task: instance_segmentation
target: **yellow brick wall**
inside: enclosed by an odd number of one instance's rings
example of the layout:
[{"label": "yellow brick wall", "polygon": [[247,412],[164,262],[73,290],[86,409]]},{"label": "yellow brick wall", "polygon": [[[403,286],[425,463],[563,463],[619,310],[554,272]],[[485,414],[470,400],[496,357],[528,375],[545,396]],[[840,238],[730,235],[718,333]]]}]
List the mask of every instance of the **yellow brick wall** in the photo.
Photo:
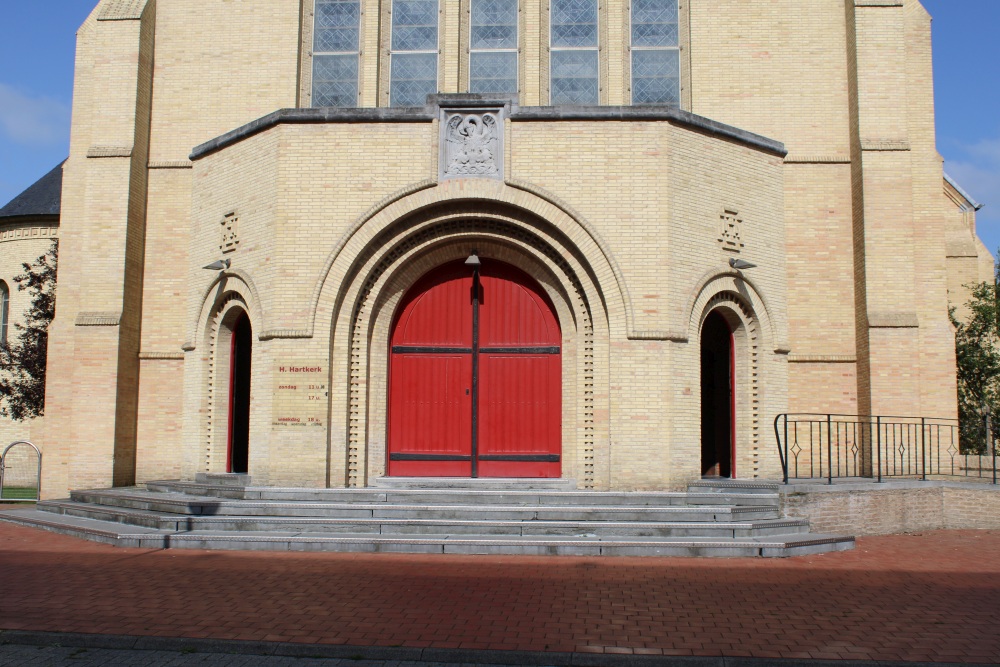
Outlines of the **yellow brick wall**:
[{"label": "yellow brick wall", "polygon": [[194,146],[277,109],[296,106],[298,89],[300,0],[281,0],[235,3],[230,0],[172,0],[161,4],[156,13],[155,79],[151,128],[150,160],[154,162],[186,159]]},{"label": "yellow brick wall", "polygon": [[[227,279],[242,286],[260,342],[254,344],[251,474],[267,483],[361,484],[384,469],[384,426],[377,425],[385,398],[385,360],[375,336],[349,355],[352,308],[366,271],[351,265],[377,266],[380,255],[404,240],[375,243],[375,223],[366,223],[366,242],[351,237],[339,255],[348,271],[341,285],[327,275],[330,251],[373,209],[391,226],[411,206],[430,211],[438,202],[487,216],[504,201],[514,228],[532,229],[541,202],[495,180],[451,180],[434,188],[436,123],[281,124],[195,162],[188,322],[194,347],[186,356],[185,414],[192,414],[184,448],[213,451],[208,457],[193,453],[181,469],[186,476],[218,463],[225,439],[213,425],[224,415],[224,400],[211,398],[199,381],[210,364],[225,367],[226,349],[202,333],[224,288],[207,289],[215,276],[199,268],[218,256],[219,221],[230,210],[238,215],[240,240]],[[591,478],[594,488],[674,488],[699,475],[696,458],[698,427],[687,418],[698,411],[697,339],[703,312],[694,297],[712,294],[705,277],[734,280],[718,241],[721,210],[737,208],[751,229],[746,250],[763,263],[744,288],[765,296],[751,306],[766,311],[740,356],[746,389],[738,399],[746,435],[738,446],[748,474],[776,474],[766,436],[766,415],[785,403],[786,316],[780,157],[713,139],[671,123],[578,123],[510,122],[510,183],[528,183],[578,221],[564,233],[579,236],[582,220],[620,271],[621,286],[608,275],[589,299],[592,309],[600,308],[605,288],[627,292],[628,307],[591,312],[609,342],[584,343],[580,329],[566,340],[571,347],[593,345],[604,375],[598,401],[605,401],[604,438],[588,437],[579,413],[566,412],[564,427],[569,476]],[[288,359],[330,366],[329,431],[275,429],[269,401],[275,366]],[[422,242],[396,261],[401,268],[432,252],[466,253],[473,242],[482,256],[516,262],[540,261],[557,275],[561,270],[540,239],[514,253],[458,233]],[[587,411],[583,366],[563,401]],[[684,435],[684,450],[663,435],[673,428]],[[402,198],[384,208],[372,204],[402,190]],[[373,313],[380,335],[387,335],[389,320]],[[610,172],[586,166],[603,155]],[[674,409],[674,396],[686,396],[686,407]],[[751,375],[768,379],[751,390]],[[584,263],[576,275],[597,269]],[[318,309],[314,297],[319,286],[323,294]],[[603,195],[611,188],[618,194],[614,201]],[[353,405],[368,406],[353,416]],[[411,196],[406,187],[421,183]],[[671,342],[667,336],[694,338]],[[433,261],[419,259],[427,271]],[[561,290],[577,289],[565,281]]]},{"label": "yellow brick wall", "polygon": [[[309,97],[311,0],[239,3],[228,0],[159,0],[131,20],[97,21],[103,3],[79,31],[71,153],[64,182],[59,314],[52,330],[50,404],[57,415],[43,438],[54,449],[48,486],[56,496],[70,487],[110,485],[115,464],[126,481],[134,452],[137,480],[224,467],[220,421],[228,390],[220,385],[229,309],[248,309],[255,333],[251,472],[265,482],[316,485],[363,484],[380,470],[379,394],[385,387],[377,336],[385,335],[385,302],[373,301],[365,341],[350,340],[354,305],[367,303],[362,278],[385,270],[384,289],[407,270],[399,257],[380,257],[398,242],[414,263],[444,256],[485,233],[461,227],[411,247],[396,220],[419,210],[444,225],[454,213],[521,231],[491,251],[555,280],[574,332],[564,342],[574,355],[564,428],[570,472],[596,488],[674,488],[699,475],[699,336],[702,317],[716,305],[728,312],[742,346],[737,359],[739,476],[777,474],[769,421],[785,410],[954,415],[954,360],[947,306],[967,276],[985,274],[989,256],[942,196],[941,164],[934,145],[929,18],[918,2],[688,0],[681,3],[683,106],[694,113],[784,142],[786,158],[675,121],[507,121],[507,184],[482,178],[437,184],[437,121],[282,124],[190,163],[193,147]],[[331,376],[327,427],[300,434],[273,428],[273,368],[289,357],[325,363]],[[547,2],[525,0],[521,7],[521,102],[530,106],[548,101]],[[615,105],[629,100],[627,2],[601,3],[601,100]],[[387,105],[385,4],[364,0],[360,96],[364,107]],[[468,2],[442,0],[440,91],[464,91],[463,29]],[[740,218],[745,243],[738,256],[759,265],[740,276],[728,271],[718,232],[725,216]],[[200,267],[221,258],[222,221],[237,218],[240,241],[224,283]]]},{"label": "yellow brick wall", "polygon": [[986,248],[976,234],[976,203],[970,202],[947,181],[943,185],[941,201],[946,228],[947,280],[948,304],[955,308],[955,316],[962,322],[968,317],[969,311],[966,305],[971,295],[970,285],[994,280],[994,258],[991,250]]},{"label": "yellow brick wall", "polygon": [[924,488],[914,488],[914,483],[886,484],[886,488],[858,488],[850,490],[824,489],[793,487],[791,492],[782,496],[784,515],[809,519],[811,531],[827,533],[847,533],[858,536],[876,535],[946,529],[995,529],[1000,527],[1000,492],[992,485],[956,484],[924,482]]}]

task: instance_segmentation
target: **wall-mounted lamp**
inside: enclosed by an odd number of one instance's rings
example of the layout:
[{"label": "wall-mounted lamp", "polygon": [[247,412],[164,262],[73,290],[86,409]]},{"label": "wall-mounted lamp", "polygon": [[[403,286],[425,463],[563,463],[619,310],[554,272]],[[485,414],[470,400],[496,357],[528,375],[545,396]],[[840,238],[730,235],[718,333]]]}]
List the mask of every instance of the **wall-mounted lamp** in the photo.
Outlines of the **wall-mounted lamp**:
[{"label": "wall-mounted lamp", "polygon": [[231,260],[227,258],[223,260],[218,260],[210,264],[203,267],[203,269],[218,271],[224,270],[229,268],[231,264]]},{"label": "wall-mounted lamp", "polygon": [[757,265],[742,259],[730,258],[729,261],[729,266],[734,269],[738,270],[742,270],[746,269],[755,268]]}]

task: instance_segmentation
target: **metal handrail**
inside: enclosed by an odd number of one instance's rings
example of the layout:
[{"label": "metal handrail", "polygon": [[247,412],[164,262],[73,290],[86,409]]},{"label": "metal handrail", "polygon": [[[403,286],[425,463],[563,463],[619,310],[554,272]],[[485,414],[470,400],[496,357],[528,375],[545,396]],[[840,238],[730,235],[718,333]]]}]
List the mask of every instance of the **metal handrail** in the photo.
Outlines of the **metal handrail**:
[{"label": "metal handrail", "polygon": [[[42,452],[38,447],[29,441],[25,440],[19,440],[11,443],[5,448],[0,456],[0,502],[38,502],[41,498],[41,482],[42,460]],[[4,499],[3,495],[5,471],[7,467],[6,462],[8,452],[17,445],[28,445],[33,449],[37,457],[36,496],[34,499]]]},{"label": "metal handrail", "polygon": [[988,464],[992,469],[992,483],[997,484],[997,444],[989,424],[985,455],[963,453],[958,419],[889,415],[858,415],[831,413],[781,413],[774,418],[774,429],[784,483],[791,478],[825,478],[830,485],[834,478],[869,477],[882,481],[883,477],[918,477],[925,480],[928,475],[973,477],[971,460],[975,459],[975,474],[982,479]]}]

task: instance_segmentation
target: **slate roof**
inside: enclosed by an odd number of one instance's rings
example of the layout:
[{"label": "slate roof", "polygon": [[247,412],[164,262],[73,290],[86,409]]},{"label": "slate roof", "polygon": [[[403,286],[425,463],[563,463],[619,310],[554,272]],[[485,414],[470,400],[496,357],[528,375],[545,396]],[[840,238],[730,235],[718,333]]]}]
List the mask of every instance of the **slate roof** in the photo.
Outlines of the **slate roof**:
[{"label": "slate roof", "polygon": [[36,216],[59,216],[61,207],[62,168],[65,160],[0,209],[0,219],[6,218]]}]

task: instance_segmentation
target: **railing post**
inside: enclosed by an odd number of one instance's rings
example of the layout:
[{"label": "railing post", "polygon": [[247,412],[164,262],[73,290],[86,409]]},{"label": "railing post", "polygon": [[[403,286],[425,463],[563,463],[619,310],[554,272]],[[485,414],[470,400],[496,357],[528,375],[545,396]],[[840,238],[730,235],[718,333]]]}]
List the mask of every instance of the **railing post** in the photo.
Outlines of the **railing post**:
[{"label": "railing post", "polygon": [[827,433],[828,455],[828,484],[832,486],[832,427],[831,429],[832,416],[827,413]]},{"label": "railing post", "polygon": [[[985,435],[986,439],[986,443],[990,450],[992,459],[993,477],[993,485],[997,484],[996,455],[996,450],[992,430],[991,412],[987,411],[986,414],[986,431]],[[979,467],[981,471],[981,463]]]},{"label": "railing post", "polygon": [[[787,414],[779,414],[775,416],[774,425],[774,429],[780,462],[781,462],[783,473],[783,483],[787,484],[789,479],[787,458],[788,454],[787,449]],[[784,434],[785,438],[783,444],[779,430],[778,423],[784,416]]]},{"label": "railing post", "polygon": [[[987,409],[986,414],[986,446],[992,449],[993,447],[993,416]],[[979,459],[978,464],[976,467],[979,468],[979,476],[983,477],[983,459],[980,455],[975,458]],[[965,466],[967,470],[969,466],[969,457],[965,456]],[[993,474],[994,478],[997,477],[995,471]],[[993,466],[995,470],[997,466]]]},{"label": "railing post", "polygon": [[786,414],[784,418],[784,423],[783,427],[784,431],[784,452],[785,456],[784,479],[786,485],[789,479],[789,474],[788,469],[790,464],[789,459],[788,434],[788,415]]},{"label": "railing post", "polygon": [[877,478],[878,483],[881,483],[882,479],[881,470],[881,417],[877,415],[876,420],[877,458],[877,465],[878,469]]},{"label": "railing post", "polygon": [[921,447],[922,469],[922,480],[926,482],[926,468],[925,433],[925,418],[921,416],[921,426],[920,443]]}]

